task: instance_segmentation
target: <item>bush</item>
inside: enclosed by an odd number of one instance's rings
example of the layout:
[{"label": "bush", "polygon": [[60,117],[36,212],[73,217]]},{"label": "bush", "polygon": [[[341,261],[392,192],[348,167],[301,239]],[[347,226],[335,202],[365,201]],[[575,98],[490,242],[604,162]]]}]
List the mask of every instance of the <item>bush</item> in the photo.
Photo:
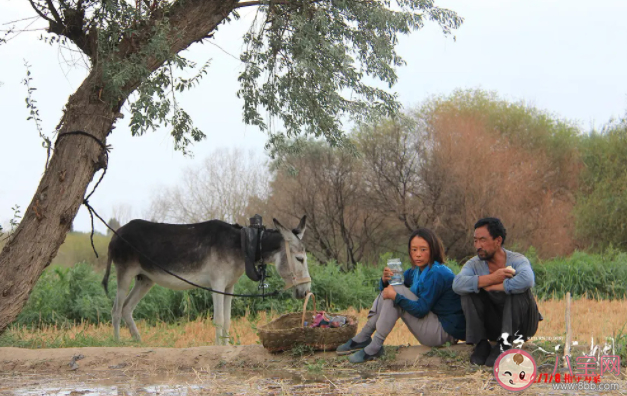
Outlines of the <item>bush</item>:
[{"label": "bush", "polygon": [[[111,310],[116,293],[117,283],[113,272],[109,284],[109,296],[106,295],[101,285],[102,275],[94,271],[89,263],[80,263],[70,268],[52,267],[45,270],[32,292],[28,302],[16,321],[19,325],[38,326],[51,324],[66,325],[83,321],[94,323],[111,321]],[[378,282],[385,260],[378,266],[370,266],[358,264],[354,271],[344,272],[334,262],[323,265],[310,258],[309,263],[310,274],[313,280],[312,291],[317,297],[317,309],[339,311],[351,307],[368,308],[378,293]],[[211,314],[213,304],[211,293],[200,289],[194,289],[181,292],[155,286],[140,302],[134,312],[134,319],[143,319],[153,323],[158,321],[173,322],[184,319],[191,320]],[[294,299],[290,290],[276,296],[265,298],[232,298],[232,317],[248,315],[254,316],[261,311],[273,311],[277,313],[293,312],[302,310],[303,301]],[[243,276],[236,285],[235,294],[259,294],[258,284]],[[268,290],[281,290],[284,283],[273,266],[269,266]]]},{"label": "bush", "polygon": [[542,263],[537,262],[533,266],[536,277],[535,293],[539,299],[563,298],[569,290],[573,298],[589,298],[601,300],[627,299],[627,254],[609,248],[604,254],[590,254],[582,252],[576,252],[568,258],[558,258]]},{"label": "bush", "polygon": [[[83,321],[93,323],[111,321],[111,310],[116,291],[115,275],[111,276],[108,297],[101,285],[102,275],[94,271],[89,263],[81,263],[71,268],[53,267],[46,270],[35,286],[28,302],[16,321],[19,325],[38,326],[50,324],[65,325]],[[539,299],[563,298],[568,290],[574,298],[617,299],[627,298],[627,254],[614,250],[608,250],[603,254],[588,254],[580,251],[567,258],[559,258],[543,262],[539,261],[534,250],[530,249],[525,255],[530,259],[536,275],[535,293]],[[316,296],[318,310],[341,311],[351,307],[358,309],[368,309],[379,292],[379,279],[391,252],[381,256],[377,266],[358,264],[354,270],[347,272],[334,262],[321,264],[309,257],[309,268],[312,279],[312,291]],[[134,312],[134,318],[154,323],[161,321],[170,323],[182,320],[190,320],[211,315],[213,303],[211,293],[200,289],[194,289],[181,292],[155,286],[140,302]],[[276,296],[265,298],[232,298],[232,316],[237,317],[248,315],[254,317],[258,312],[266,311],[281,313],[302,311],[304,301],[294,299],[290,290]],[[243,276],[236,285],[235,294],[259,294],[258,284]],[[269,266],[268,290],[281,290],[284,284],[273,266]],[[457,274],[460,269],[458,262],[449,261],[445,264]]]}]

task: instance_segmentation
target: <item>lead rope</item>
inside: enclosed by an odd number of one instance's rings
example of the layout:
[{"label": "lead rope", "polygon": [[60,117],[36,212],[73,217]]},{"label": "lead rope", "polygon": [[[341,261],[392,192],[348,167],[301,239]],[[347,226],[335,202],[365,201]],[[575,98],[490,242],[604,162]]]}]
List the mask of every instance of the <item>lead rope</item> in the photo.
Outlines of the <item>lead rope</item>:
[{"label": "lead rope", "polygon": [[222,292],[196,284],[168,270],[157,263],[148,256],[142,252],[121,236],[101,217],[89,203],[88,200],[95,192],[100,183],[103,179],[108,166],[108,155],[110,148],[93,135],[84,131],[71,131],[59,134],[55,143],[55,149],[59,142],[64,136],[73,135],[79,135],[89,137],[98,143],[103,150],[106,161],[102,166],[103,172],[90,193],[84,198],[83,203],[88,209],[91,219],[91,242],[92,248],[97,258],[99,257],[94,245],[93,239],[94,233],[94,216],[98,218],[102,223],[118,237],[134,250],[141,255],[158,268],[172,276],[192,286],[214,293],[236,297],[247,297],[251,298],[258,297],[264,298],[267,296],[277,296],[281,291],[276,290],[269,294],[265,294],[265,287],[262,294],[237,294]]}]

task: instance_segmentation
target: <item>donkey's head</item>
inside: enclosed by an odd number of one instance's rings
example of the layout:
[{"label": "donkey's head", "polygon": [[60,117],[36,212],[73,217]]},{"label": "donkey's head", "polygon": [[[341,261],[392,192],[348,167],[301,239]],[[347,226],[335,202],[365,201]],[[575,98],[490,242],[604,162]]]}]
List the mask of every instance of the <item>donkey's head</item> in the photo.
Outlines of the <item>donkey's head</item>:
[{"label": "donkey's head", "polygon": [[282,225],[275,219],[272,219],[276,228],[281,234],[284,240],[281,244],[280,250],[277,254],[276,267],[279,274],[286,283],[286,288],[294,287],[294,298],[304,298],[311,288],[311,279],[308,272],[307,259],[305,248],[302,242],[302,238],[306,227],[306,217],[304,215],[296,229],[289,230]]}]

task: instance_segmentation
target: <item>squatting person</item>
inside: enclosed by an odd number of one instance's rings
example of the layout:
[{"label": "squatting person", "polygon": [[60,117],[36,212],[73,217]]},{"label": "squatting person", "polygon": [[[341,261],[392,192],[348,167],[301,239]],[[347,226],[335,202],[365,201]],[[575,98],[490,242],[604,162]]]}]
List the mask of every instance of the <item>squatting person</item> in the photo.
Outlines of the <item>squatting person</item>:
[{"label": "squatting person", "polygon": [[[498,218],[483,218],[474,225],[474,245],[477,255],[465,264],[453,282],[453,290],[460,295],[466,323],[466,342],[475,346],[469,362],[479,365],[494,366],[496,360],[503,351],[511,348],[513,340],[521,339],[525,341],[536,333],[541,316],[531,290],[534,285],[534,274],[529,261],[524,255],[507,250],[502,247],[506,238],[506,229]],[[490,341],[496,341],[495,345],[491,346]]]}]

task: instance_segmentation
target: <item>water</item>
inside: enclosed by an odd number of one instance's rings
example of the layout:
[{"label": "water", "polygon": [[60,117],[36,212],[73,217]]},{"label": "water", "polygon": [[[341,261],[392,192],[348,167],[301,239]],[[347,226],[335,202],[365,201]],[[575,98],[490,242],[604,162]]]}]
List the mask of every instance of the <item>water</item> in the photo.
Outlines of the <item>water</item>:
[{"label": "water", "polygon": [[387,265],[393,272],[392,278],[389,283],[391,285],[402,285],[404,282],[404,277],[402,265],[401,260],[397,258],[393,258],[388,260]]}]

